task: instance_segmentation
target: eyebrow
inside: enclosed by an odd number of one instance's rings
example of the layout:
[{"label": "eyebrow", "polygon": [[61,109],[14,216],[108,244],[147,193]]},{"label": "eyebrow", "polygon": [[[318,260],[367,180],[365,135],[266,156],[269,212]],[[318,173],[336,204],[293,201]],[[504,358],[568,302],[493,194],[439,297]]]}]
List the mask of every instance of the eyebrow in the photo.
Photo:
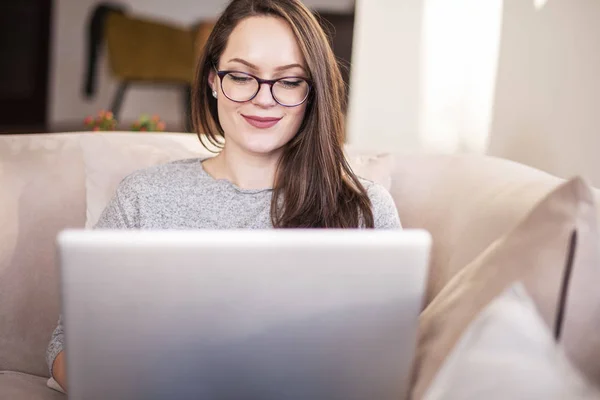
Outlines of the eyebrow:
[{"label": "eyebrow", "polygon": [[[234,58],[228,61],[231,62],[237,62],[243,64],[252,69],[256,71],[260,70],[257,66],[243,59],[239,58]],[[275,71],[281,71],[289,69],[296,67],[296,68],[300,68],[306,72],[306,69],[301,65],[297,63],[293,63],[275,68]]]}]

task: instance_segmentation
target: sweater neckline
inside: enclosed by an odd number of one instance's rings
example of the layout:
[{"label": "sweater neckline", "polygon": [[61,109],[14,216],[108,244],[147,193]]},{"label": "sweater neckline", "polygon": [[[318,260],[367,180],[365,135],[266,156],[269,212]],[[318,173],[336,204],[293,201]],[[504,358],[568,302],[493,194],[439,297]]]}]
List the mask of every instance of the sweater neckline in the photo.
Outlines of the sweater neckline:
[{"label": "sweater neckline", "polygon": [[265,192],[272,192],[273,189],[269,188],[257,189],[245,189],[238,186],[232,182],[226,179],[222,178],[218,179],[214,177],[205,170],[202,162],[208,158],[199,158],[198,163],[200,170],[201,175],[212,182],[216,185],[229,188],[243,194],[257,194]]}]

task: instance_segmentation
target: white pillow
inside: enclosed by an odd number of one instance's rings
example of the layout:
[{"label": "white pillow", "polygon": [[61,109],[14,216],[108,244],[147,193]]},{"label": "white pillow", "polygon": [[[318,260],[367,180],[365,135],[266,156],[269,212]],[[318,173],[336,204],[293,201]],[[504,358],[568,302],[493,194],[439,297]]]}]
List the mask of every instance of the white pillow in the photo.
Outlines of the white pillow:
[{"label": "white pillow", "polygon": [[137,170],[149,167],[153,165],[166,163],[180,159],[199,157],[209,157],[215,154],[205,150],[195,134],[162,134],[140,133],[108,133],[106,134],[90,134],[82,135],[80,143],[82,148],[86,177],[86,228],[91,228],[95,225],[104,209],[114,194],[117,187],[123,178]]},{"label": "white pillow", "polygon": [[424,400],[452,399],[471,400],[539,399],[550,400],[583,400],[600,399],[600,390],[587,381],[581,373],[570,363],[561,347],[556,344],[551,333],[521,284],[515,284],[487,306],[469,326],[439,371],[424,397]]},{"label": "white pillow", "polygon": [[[165,133],[161,134],[141,133],[91,133],[82,135],[80,143],[82,149],[86,175],[86,228],[91,228],[95,225],[104,209],[114,194],[117,187],[123,178],[137,170],[149,167],[153,165],[167,163],[174,160],[199,157],[206,158],[215,155],[203,147],[195,134],[185,134]],[[347,156],[352,168],[357,175],[380,184],[389,190],[391,186],[391,179],[393,163],[392,154],[363,153],[356,149],[346,148]]]},{"label": "white pillow", "polygon": [[386,153],[366,152],[355,147],[351,146],[346,146],[344,150],[348,161],[354,173],[360,177],[377,183],[383,186],[386,190],[390,191],[392,182],[392,173],[394,165],[394,156],[390,153]]}]

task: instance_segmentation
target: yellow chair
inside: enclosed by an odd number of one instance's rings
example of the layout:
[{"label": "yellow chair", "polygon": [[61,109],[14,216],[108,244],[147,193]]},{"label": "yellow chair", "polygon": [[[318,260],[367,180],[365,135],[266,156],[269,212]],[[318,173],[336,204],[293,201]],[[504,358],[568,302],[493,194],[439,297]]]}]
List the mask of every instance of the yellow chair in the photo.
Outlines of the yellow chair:
[{"label": "yellow chair", "polygon": [[91,97],[95,90],[95,63],[101,42],[106,42],[108,62],[112,74],[119,82],[119,86],[109,109],[118,117],[126,91],[130,86],[143,84],[177,86],[182,89],[184,106],[186,111],[186,120],[189,121],[190,91],[195,72],[196,59],[213,26],[213,22],[202,22],[188,29],[127,15],[121,7],[101,3],[92,14],[89,26],[89,41],[90,45],[88,71],[85,92],[87,97]]}]

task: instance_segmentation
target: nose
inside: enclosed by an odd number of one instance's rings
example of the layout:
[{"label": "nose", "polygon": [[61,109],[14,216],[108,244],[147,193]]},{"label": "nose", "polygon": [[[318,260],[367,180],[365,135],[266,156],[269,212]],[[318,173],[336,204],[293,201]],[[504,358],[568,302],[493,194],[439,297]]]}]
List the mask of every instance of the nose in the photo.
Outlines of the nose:
[{"label": "nose", "polygon": [[264,83],[260,85],[259,91],[253,100],[253,103],[259,106],[264,107],[271,107],[277,104],[272,95],[270,84]]}]

